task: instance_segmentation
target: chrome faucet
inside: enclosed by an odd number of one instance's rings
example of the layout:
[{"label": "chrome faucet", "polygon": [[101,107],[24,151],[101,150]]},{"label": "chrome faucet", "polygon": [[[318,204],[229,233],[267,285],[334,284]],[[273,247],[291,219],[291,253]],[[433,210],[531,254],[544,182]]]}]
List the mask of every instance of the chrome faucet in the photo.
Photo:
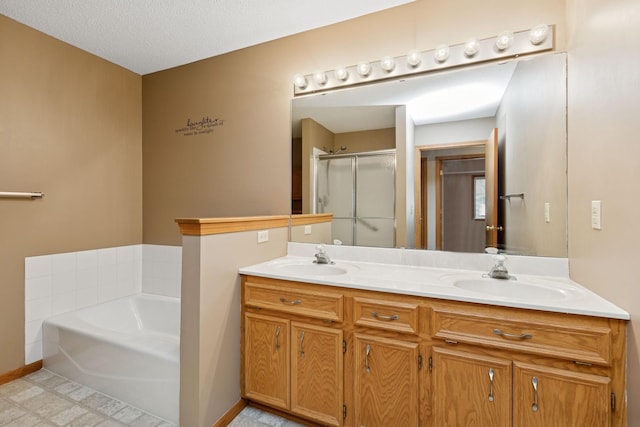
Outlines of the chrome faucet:
[{"label": "chrome faucet", "polygon": [[490,270],[487,276],[491,278],[498,279],[515,279],[515,277],[510,275],[504,263],[507,258],[503,255],[496,255],[495,257],[496,263]]},{"label": "chrome faucet", "polygon": [[316,248],[318,252],[314,255],[316,259],[312,262],[319,264],[333,264],[333,262],[330,258],[326,253],[323,246],[319,244]]}]

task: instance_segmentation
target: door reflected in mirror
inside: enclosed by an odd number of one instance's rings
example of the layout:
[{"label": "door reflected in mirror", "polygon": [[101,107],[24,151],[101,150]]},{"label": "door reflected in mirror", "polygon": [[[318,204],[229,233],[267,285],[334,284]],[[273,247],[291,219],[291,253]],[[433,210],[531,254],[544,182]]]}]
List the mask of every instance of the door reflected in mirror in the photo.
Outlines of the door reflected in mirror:
[{"label": "door reflected in mirror", "polygon": [[[566,54],[542,55],[502,64],[491,64],[295,98],[292,102],[292,214],[333,213],[331,238],[321,242],[471,252],[480,252],[489,246],[511,254],[567,257],[566,142]],[[382,149],[394,154],[394,173],[391,191],[375,178],[385,163],[363,166],[355,159],[367,159]],[[347,193],[341,202],[333,197],[343,192]],[[545,206],[552,212],[545,217]]]}]

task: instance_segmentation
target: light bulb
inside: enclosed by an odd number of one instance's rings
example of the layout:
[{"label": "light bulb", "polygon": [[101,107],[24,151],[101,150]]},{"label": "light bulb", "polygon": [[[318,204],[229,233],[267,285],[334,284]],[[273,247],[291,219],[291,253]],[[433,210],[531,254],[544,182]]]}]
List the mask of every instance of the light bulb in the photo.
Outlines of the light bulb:
[{"label": "light bulb", "polygon": [[313,78],[316,83],[321,86],[326,84],[328,80],[327,74],[326,73],[322,71],[318,71],[313,74]]},{"label": "light bulb", "polygon": [[301,74],[298,74],[294,76],[294,84],[297,88],[301,89],[305,89],[307,87],[308,83],[308,82],[305,76]]},{"label": "light bulb", "polygon": [[422,61],[421,53],[420,52],[416,50],[411,50],[407,55],[407,63],[410,67],[414,68],[420,65]]},{"label": "light bulb", "polygon": [[449,57],[450,53],[450,49],[449,46],[445,45],[441,45],[437,47],[436,48],[434,52],[434,57],[436,61],[441,63],[446,61]]},{"label": "light bulb", "polygon": [[501,51],[503,51],[509,48],[512,44],[514,39],[514,35],[512,32],[508,31],[504,31],[497,36],[495,43],[496,48]]},{"label": "light bulb", "polygon": [[472,38],[468,40],[467,41],[464,46],[464,52],[465,56],[469,57],[469,58],[474,56],[478,53],[480,48],[480,44],[477,39],[473,38]]},{"label": "light bulb", "polygon": [[362,77],[366,77],[370,74],[371,70],[371,64],[367,62],[360,62],[357,67],[357,71],[360,76]]},{"label": "light bulb", "polygon": [[381,59],[380,64],[382,69],[387,72],[392,72],[395,67],[395,59],[389,56],[386,56]]},{"label": "light bulb", "polygon": [[545,41],[549,33],[549,26],[545,24],[541,24],[536,26],[530,30],[530,42],[535,45],[538,45]]},{"label": "light bulb", "polygon": [[349,73],[347,69],[343,67],[340,67],[334,70],[334,74],[337,79],[341,81],[345,81],[349,78]]}]

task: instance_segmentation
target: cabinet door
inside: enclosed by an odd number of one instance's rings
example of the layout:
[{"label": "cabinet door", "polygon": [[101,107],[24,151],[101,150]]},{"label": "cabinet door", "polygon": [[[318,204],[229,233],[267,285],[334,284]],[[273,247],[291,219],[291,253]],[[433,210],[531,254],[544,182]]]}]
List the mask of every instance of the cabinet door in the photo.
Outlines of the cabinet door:
[{"label": "cabinet door", "polygon": [[343,355],[342,348],[343,334],[341,330],[295,322],[291,322],[291,411],[297,414],[314,419],[324,425],[338,426],[342,425],[343,385]]},{"label": "cabinet door", "polygon": [[510,360],[497,358],[443,348],[433,347],[432,371],[433,391],[433,421],[432,425],[440,427],[450,426],[454,427],[481,426],[504,427],[511,426],[512,390],[512,364]]},{"label": "cabinet door", "polygon": [[246,398],[260,402],[279,408],[289,409],[289,391],[290,371],[289,354],[289,321],[273,317],[249,313],[246,313],[244,331],[244,377]]},{"label": "cabinet door", "polygon": [[514,427],[570,427],[574,426],[587,427],[598,427],[609,426],[611,422],[610,399],[610,379],[605,377],[515,362],[514,367]]},{"label": "cabinet door", "polygon": [[419,394],[418,375],[418,359],[419,355],[418,344],[399,340],[355,334],[354,339],[354,381],[354,409],[355,425],[359,427],[417,427],[419,420],[418,409]]}]

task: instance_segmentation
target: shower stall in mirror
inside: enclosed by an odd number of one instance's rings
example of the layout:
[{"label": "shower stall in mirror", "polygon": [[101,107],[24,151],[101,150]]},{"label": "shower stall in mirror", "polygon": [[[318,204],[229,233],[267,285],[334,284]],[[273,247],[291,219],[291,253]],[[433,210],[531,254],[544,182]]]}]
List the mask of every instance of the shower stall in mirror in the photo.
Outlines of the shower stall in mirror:
[{"label": "shower stall in mirror", "polygon": [[395,247],[395,200],[396,154],[394,149],[347,154],[328,154],[314,157],[315,182],[314,213],[333,213],[332,230],[332,241],[337,244],[364,246]]}]

